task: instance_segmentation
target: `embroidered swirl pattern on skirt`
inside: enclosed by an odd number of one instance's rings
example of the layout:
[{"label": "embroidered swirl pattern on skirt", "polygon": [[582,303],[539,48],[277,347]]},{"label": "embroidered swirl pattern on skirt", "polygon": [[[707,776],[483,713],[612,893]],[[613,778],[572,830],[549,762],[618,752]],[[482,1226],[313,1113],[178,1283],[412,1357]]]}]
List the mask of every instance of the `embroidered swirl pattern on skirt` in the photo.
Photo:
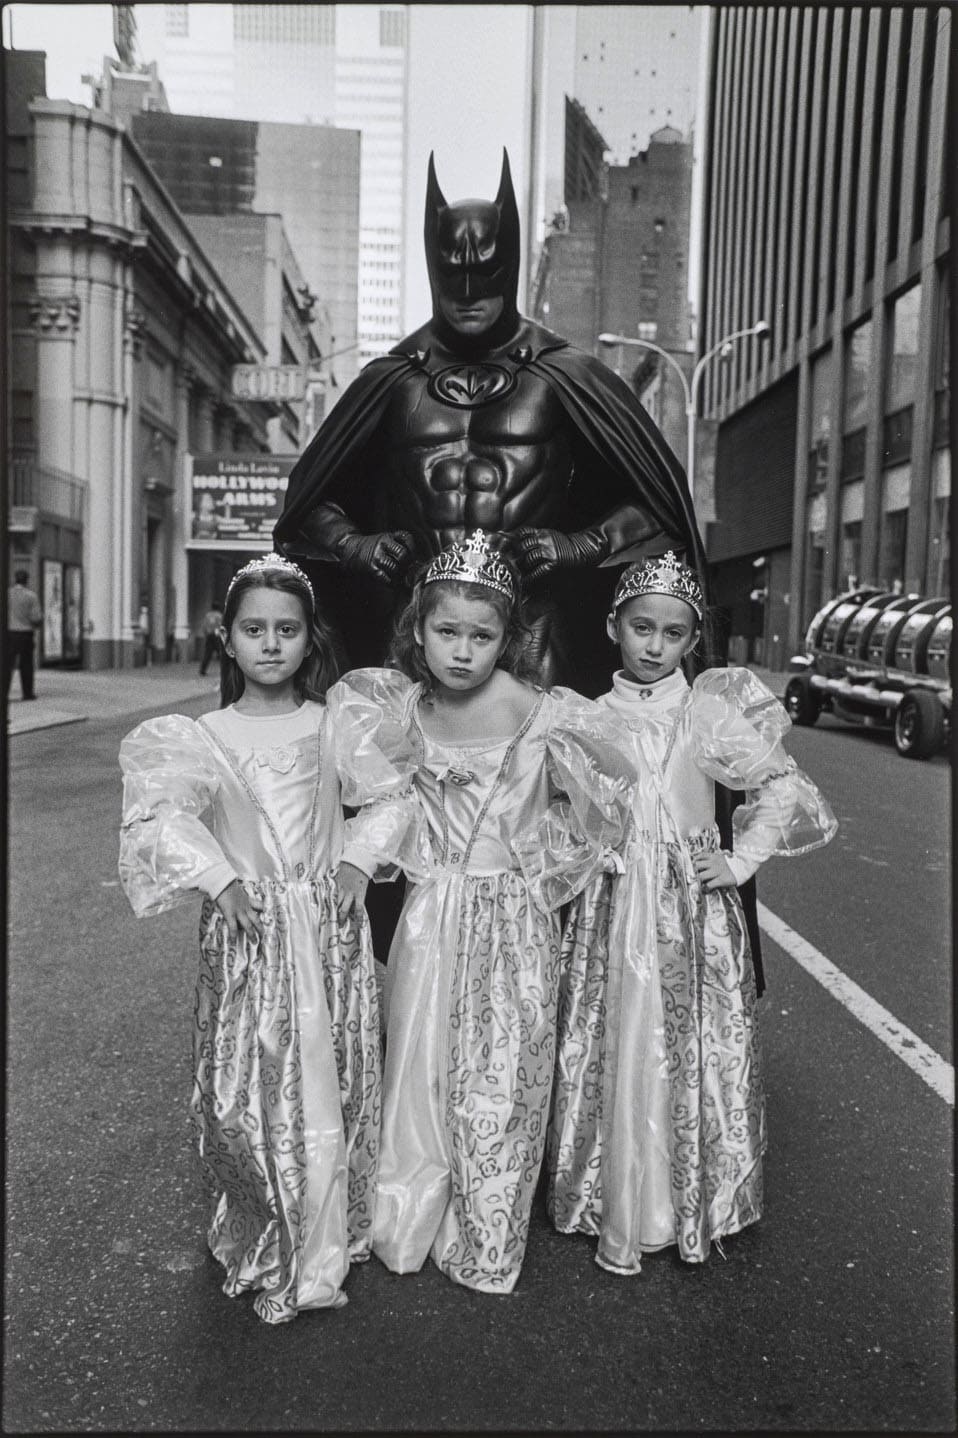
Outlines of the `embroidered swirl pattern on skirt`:
[{"label": "embroidered swirl pattern on skirt", "polygon": [[660,852],[658,950],[669,1065],[672,1199],[680,1254],[688,1262],[707,1258],[710,1240],[737,1232],[761,1217],[763,1197],[762,1159],[767,1143],[760,1053],[755,1025],[755,985],[740,901],[735,887],[705,892],[695,878],[691,861],[696,854],[720,848],[717,829],[712,825],[679,842],[666,843]]},{"label": "embroidered swirl pattern on skirt", "polygon": [[562,939],[558,1017],[559,1048],[547,1142],[548,1212],[558,1232],[581,1232],[597,1236],[601,1214],[601,1133],[606,1021],[606,988],[613,875],[607,873],[598,884],[589,886],[576,900]]},{"label": "embroidered swirl pattern on skirt", "polygon": [[532,1203],[543,1154],[555,1053],[555,999],[559,956],[556,918],[530,904],[527,887],[520,874],[513,871],[491,876],[461,876],[459,935],[450,976],[445,1111],[452,1198],[433,1251],[440,1268],[466,1285],[489,1291],[510,1292],[518,1277],[525,1251]]},{"label": "embroidered swirl pattern on skirt", "polygon": [[[255,1312],[268,1322],[281,1324],[310,1306],[337,1306],[346,1300],[339,1292],[346,1273],[347,1183],[349,1244],[359,1258],[369,1254],[379,1125],[378,1011],[368,926],[340,914],[334,877],[328,873],[315,881],[291,886],[277,880],[245,885],[262,899],[262,940],[229,939],[223,914],[208,900],[203,906],[194,1017],[194,1080],[190,1113],[212,1209],[208,1245],[227,1271],[223,1291],[231,1296],[256,1288]],[[350,1040],[333,1042],[330,1019]]]},{"label": "embroidered swirl pattern on skirt", "polygon": [[335,919],[323,913],[318,935],[331,1031],[339,1079],[348,1169],[347,1225],[350,1262],[366,1261],[371,1254],[376,1179],[379,1157],[382,1093],[379,990],[368,921],[353,911],[344,914],[338,904]]}]

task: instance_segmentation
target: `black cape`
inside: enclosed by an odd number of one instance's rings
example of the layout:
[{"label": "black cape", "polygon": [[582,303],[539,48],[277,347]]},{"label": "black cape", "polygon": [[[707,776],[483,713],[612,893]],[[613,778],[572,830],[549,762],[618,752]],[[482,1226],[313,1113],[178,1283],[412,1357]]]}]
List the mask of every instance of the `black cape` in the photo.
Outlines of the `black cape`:
[{"label": "black cape", "polygon": [[[654,553],[671,546],[682,551],[699,572],[707,595],[707,566],[684,471],[659,430],[626,383],[601,362],[535,322],[525,319],[505,349],[510,355],[526,350],[525,367],[543,379],[563,406],[572,439],[573,476],[567,496],[566,528],[570,532],[587,527],[616,506],[633,500],[660,526],[668,542],[655,545]],[[442,346],[428,322],[387,354],[370,362],[339,400],[291,471],[284,508],[273,534],[277,549],[307,568],[344,641],[343,659],[347,665],[381,664],[397,595],[369,580],[357,581],[319,558],[301,526],[318,502],[337,503],[363,533],[379,532],[386,524],[377,457],[378,430],[395,387],[423,366],[430,350]],[[599,570],[565,572],[545,581],[572,623],[572,642],[579,659],[579,673],[562,676],[582,692],[594,695],[609,687],[618,656],[602,635],[619,567],[639,555],[627,549],[611,554]],[[742,892],[759,993],[764,989],[753,880]],[[730,847],[732,794],[718,790],[716,808],[724,846]],[[723,661],[712,649],[707,630],[700,645],[699,668]]]},{"label": "black cape", "polygon": [[[615,506],[634,501],[659,525],[669,544],[683,551],[705,577],[705,559],[684,472],[664,438],[627,385],[606,366],[533,321],[524,320],[505,349],[512,358],[522,352],[522,365],[549,385],[566,414],[572,439],[573,477],[567,496],[567,531],[588,527]],[[299,526],[319,501],[338,504],[363,532],[376,532],[382,522],[382,507],[375,484],[381,472],[375,463],[377,433],[393,390],[404,378],[424,367],[418,359],[439,345],[429,323],[405,339],[389,354],[370,362],[338,402],[291,472],[284,509],[273,533],[277,547],[290,558],[315,562],[316,555]],[[619,566],[639,555],[624,548],[604,561]]]}]

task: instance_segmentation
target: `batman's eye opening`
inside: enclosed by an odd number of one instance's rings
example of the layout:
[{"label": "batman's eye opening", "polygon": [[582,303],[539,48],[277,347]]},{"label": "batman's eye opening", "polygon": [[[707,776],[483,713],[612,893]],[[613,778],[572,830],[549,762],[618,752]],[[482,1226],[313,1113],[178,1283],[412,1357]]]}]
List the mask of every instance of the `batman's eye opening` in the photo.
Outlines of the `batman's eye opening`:
[{"label": "batman's eye opening", "polygon": [[495,258],[484,261],[470,263],[454,258],[445,257],[440,261],[439,268],[441,274],[451,277],[457,277],[466,273],[487,277],[492,277],[505,271]]}]

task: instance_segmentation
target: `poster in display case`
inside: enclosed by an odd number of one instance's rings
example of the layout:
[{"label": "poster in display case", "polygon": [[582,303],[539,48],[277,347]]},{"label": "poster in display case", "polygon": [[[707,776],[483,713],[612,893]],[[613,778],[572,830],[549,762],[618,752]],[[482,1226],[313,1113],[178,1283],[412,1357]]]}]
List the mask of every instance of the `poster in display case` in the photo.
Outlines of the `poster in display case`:
[{"label": "poster in display case", "polygon": [[79,663],[81,658],[83,599],[83,586],[82,567],[77,564],[65,564],[64,569],[64,586],[63,660],[68,663]]},{"label": "poster in display case", "polygon": [[63,565],[61,561],[44,559],[42,563],[42,601],[43,613],[42,636],[42,659],[44,663],[58,662],[63,659],[63,634],[64,612],[63,587]]}]

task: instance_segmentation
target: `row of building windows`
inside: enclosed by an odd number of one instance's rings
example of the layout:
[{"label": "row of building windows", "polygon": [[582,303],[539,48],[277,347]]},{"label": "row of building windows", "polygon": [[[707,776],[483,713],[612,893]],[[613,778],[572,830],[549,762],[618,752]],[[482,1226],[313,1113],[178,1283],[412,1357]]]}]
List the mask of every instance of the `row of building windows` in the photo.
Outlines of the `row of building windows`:
[{"label": "row of building windows", "polygon": [[[933,106],[945,103],[935,74],[941,7],[734,7],[718,12],[714,56],[710,200],[717,235],[710,251],[709,289],[722,298],[706,341],[762,318],[775,319],[773,342],[781,352],[855,294],[920,237],[925,223],[936,224],[943,210],[925,216]],[[733,393],[754,371],[762,356],[757,346],[740,346],[727,369],[725,393]],[[882,177],[891,201],[885,215],[879,214]],[[731,217],[748,217],[742,226]]]},{"label": "row of building windows", "polygon": [[271,3],[266,4],[238,3],[233,5],[233,25],[234,39],[241,41],[276,41],[288,43],[294,42],[332,46],[336,39],[336,5],[294,4]]},{"label": "row of building windows", "polygon": [[[920,280],[889,303],[882,384],[884,416],[898,416],[915,403],[921,338],[919,328],[922,288]],[[874,321],[871,316],[854,327],[846,337],[842,359],[844,374],[841,433],[846,440],[863,435],[868,413],[868,401],[875,383]],[[829,347],[814,358],[811,368],[811,452],[817,456],[817,470],[827,459],[835,379],[833,347]],[[941,277],[941,301],[933,350],[933,386],[936,393],[947,393],[950,385],[949,307],[947,275]],[[854,472],[843,460],[843,472]]]}]

